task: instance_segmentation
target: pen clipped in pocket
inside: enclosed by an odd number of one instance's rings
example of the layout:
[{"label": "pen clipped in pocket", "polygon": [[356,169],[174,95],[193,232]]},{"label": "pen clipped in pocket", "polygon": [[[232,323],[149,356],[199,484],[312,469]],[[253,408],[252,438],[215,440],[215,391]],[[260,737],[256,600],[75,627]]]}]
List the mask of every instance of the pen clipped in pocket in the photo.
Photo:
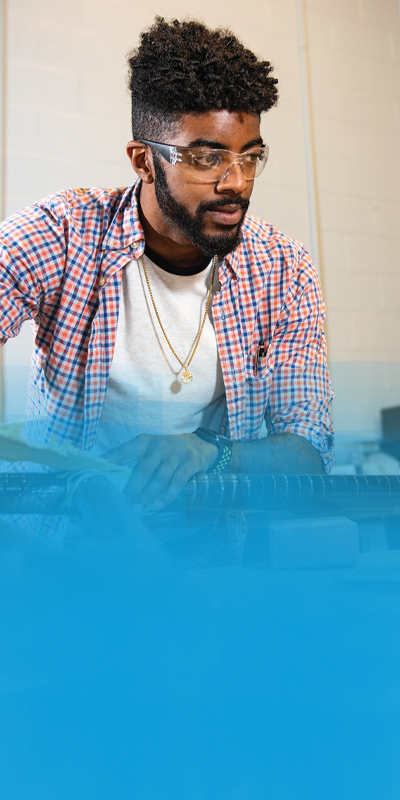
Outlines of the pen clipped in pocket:
[{"label": "pen clipped in pocket", "polygon": [[266,359],[268,348],[265,340],[261,339],[258,342],[254,362],[254,368],[253,373],[255,377],[261,372],[263,372],[263,368],[266,363],[265,359]]}]

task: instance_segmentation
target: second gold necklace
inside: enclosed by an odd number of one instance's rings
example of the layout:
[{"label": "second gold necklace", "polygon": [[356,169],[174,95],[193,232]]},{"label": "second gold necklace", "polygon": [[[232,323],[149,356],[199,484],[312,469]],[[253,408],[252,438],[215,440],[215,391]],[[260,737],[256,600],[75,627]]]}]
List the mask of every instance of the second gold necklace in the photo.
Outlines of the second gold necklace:
[{"label": "second gold necklace", "polygon": [[150,285],[143,255],[141,261],[146,282],[149,294],[154,310],[157,319],[165,339],[171,351],[184,370],[180,377],[183,384],[191,383],[193,379],[193,375],[188,368],[196,352],[204,327],[207,317],[211,299],[217,261],[217,256],[213,256],[213,263],[211,281],[207,297],[206,308],[192,352],[186,363],[183,362],[179,357],[172,346],[162,324],[154,299]]}]

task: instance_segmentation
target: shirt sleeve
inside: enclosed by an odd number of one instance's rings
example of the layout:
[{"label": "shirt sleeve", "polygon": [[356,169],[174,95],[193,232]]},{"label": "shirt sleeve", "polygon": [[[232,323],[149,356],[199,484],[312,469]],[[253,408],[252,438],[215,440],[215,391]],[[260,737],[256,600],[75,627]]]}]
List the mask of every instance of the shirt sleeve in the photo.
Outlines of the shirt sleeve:
[{"label": "shirt sleeve", "polygon": [[7,339],[18,334],[24,321],[37,318],[43,304],[49,300],[52,294],[56,294],[62,277],[65,260],[65,235],[63,223],[44,206],[37,204],[19,211],[0,225],[0,345],[4,345]]},{"label": "shirt sleeve", "polygon": [[334,396],[327,364],[326,342],[323,328],[325,310],[318,276],[306,251],[302,248],[297,268],[293,273],[277,322],[270,346],[269,356],[274,359],[275,366],[265,416],[268,434],[291,433],[304,437],[320,452],[326,473],[330,471],[334,457],[334,440],[331,413],[331,403]]}]

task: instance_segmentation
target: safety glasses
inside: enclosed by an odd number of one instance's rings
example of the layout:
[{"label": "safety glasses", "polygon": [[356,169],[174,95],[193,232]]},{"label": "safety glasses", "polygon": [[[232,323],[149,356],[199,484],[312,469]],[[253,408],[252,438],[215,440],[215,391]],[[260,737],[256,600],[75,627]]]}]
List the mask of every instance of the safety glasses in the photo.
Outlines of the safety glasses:
[{"label": "safety glasses", "polygon": [[246,181],[252,181],[262,173],[268,158],[269,150],[267,145],[263,144],[252,147],[240,154],[224,149],[205,147],[184,147],[177,145],[172,145],[141,139],[140,142],[148,145],[158,151],[164,159],[173,165],[178,167],[193,178],[204,183],[216,183],[222,181],[227,175],[233,165],[239,164],[243,175]]}]

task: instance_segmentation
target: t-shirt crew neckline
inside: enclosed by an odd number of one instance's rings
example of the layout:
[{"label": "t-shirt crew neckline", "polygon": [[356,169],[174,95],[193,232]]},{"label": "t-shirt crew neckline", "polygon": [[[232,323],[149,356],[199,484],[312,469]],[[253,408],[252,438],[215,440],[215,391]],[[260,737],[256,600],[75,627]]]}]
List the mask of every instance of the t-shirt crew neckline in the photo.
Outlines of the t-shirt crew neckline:
[{"label": "t-shirt crew neckline", "polygon": [[200,273],[207,269],[210,263],[211,258],[205,256],[201,264],[195,267],[179,267],[171,264],[154,251],[146,244],[145,247],[145,255],[161,269],[168,273],[183,276],[192,276]]}]

